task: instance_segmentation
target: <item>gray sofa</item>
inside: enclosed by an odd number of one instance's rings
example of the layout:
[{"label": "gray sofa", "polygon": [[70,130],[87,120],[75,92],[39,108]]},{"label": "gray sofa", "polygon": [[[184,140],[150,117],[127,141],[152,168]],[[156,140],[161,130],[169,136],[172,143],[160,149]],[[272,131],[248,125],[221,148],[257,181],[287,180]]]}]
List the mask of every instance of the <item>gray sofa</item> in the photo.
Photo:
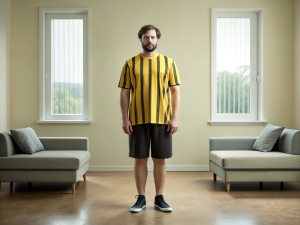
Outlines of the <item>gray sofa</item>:
[{"label": "gray sofa", "polygon": [[1,187],[1,182],[10,182],[11,191],[13,187],[13,182],[68,182],[72,183],[72,193],[75,194],[76,182],[83,176],[85,182],[86,179],[86,173],[88,170],[90,157],[91,157],[88,146],[88,138],[75,138],[41,137],[39,138],[45,149],[44,151],[40,151],[33,154],[26,154],[21,151],[14,142],[10,132],[4,132],[0,134],[0,189]]},{"label": "gray sofa", "polygon": [[209,168],[213,173],[214,182],[218,176],[227,184],[227,191],[230,192],[230,182],[260,182],[260,186],[264,182],[281,182],[282,186],[284,182],[291,182],[300,181],[300,130],[284,129],[271,152],[262,152],[251,149],[256,139],[255,137],[232,137],[210,138]]}]

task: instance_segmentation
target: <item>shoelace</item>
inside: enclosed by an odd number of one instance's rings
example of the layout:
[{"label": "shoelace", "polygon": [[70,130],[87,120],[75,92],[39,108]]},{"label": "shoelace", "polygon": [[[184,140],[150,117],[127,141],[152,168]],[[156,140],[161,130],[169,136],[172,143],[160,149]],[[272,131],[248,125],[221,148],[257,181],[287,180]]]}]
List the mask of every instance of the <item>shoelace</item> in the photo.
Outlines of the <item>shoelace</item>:
[{"label": "shoelace", "polygon": [[158,198],[160,197],[156,198],[156,200],[160,202],[164,202],[164,199],[162,198]]},{"label": "shoelace", "polygon": [[162,197],[158,197],[156,198],[159,202],[163,203],[167,204],[166,203]]},{"label": "shoelace", "polygon": [[137,199],[137,203],[140,203],[142,200],[142,196],[136,195],[135,198]]}]

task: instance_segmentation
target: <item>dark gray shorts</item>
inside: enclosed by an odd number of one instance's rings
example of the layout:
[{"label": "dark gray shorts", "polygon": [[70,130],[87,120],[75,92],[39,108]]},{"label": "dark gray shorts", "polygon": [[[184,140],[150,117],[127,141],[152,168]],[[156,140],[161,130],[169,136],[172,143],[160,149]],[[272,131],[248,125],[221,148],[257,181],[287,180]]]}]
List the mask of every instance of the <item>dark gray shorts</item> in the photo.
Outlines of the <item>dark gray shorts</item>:
[{"label": "dark gray shorts", "polygon": [[129,156],[133,158],[149,158],[150,142],[151,144],[151,157],[156,158],[163,159],[172,157],[172,137],[167,130],[168,125],[154,124],[142,124],[140,125],[135,125],[131,127],[133,127],[133,131],[132,135],[129,135]]}]

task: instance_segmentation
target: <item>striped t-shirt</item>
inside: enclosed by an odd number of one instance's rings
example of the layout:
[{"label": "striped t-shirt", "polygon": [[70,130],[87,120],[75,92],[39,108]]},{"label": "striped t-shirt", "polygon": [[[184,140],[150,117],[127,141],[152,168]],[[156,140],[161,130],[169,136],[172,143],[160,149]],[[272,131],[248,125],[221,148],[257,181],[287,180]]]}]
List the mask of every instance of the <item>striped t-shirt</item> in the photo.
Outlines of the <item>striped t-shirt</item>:
[{"label": "striped t-shirt", "polygon": [[156,56],[148,57],[140,54],[126,61],[123,67],[118,87],[122,88],[131,89],[131,101],[129,111],[129,119],[132,125],[145,124],[149,123],[158,124],[168,124],[171,118],[171,107],[170,102],[169,87],[181,84],[177,67],[174,60],[157,52]]}]

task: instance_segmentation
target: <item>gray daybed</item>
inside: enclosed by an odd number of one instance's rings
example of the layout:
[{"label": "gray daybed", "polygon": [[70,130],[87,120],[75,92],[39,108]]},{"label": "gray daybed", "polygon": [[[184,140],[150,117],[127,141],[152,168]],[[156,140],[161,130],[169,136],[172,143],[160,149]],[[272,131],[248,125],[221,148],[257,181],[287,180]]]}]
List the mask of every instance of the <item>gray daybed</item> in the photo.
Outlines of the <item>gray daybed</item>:
[{"label": "gray daybed", "polygon": [[223,181],[227,183],[227,191],[230,192],[230,182],[260,182],[261,186],[263,182],[284,182],[291,182],[300,181],[300,130],[284,129],[271,152],[261,152],[256,150],[252,150],[252,147],[257,138],[253,137],[233,137],[211,138],[210,139],[209,167],[213,174],[214,181],[216,181],[217,174]]},{"label": "gray daybed", "polygon": [[75,194],[76,182],[83,176],[85,182],[86,179],[86,173],[88,170],[90,157],[91,157],[88,147],[88,139],[79,137],[73,138],[67,137],[63,138],[53,137],[40,137],[39,139],[44,147],[45,150],[30,154],[23,153],[14,142],[10,132],[0,133],[0,189],[1,187],[1,182],[10,182],[11,191],[13,187],[13,182],[68,182],[72,183],[72,193]]}]

